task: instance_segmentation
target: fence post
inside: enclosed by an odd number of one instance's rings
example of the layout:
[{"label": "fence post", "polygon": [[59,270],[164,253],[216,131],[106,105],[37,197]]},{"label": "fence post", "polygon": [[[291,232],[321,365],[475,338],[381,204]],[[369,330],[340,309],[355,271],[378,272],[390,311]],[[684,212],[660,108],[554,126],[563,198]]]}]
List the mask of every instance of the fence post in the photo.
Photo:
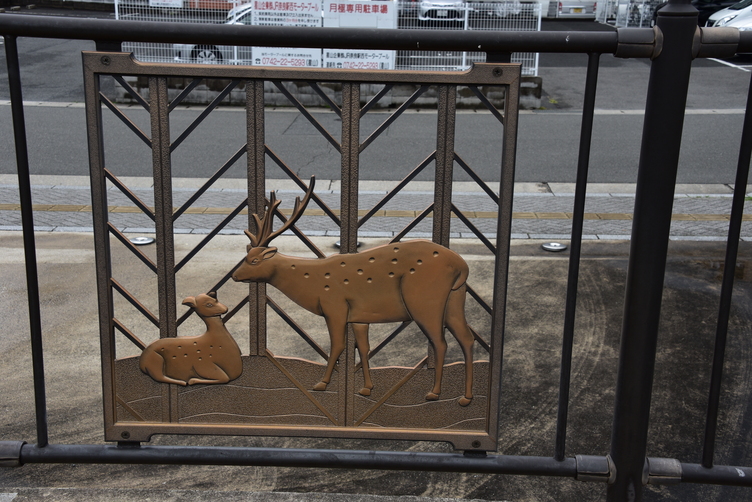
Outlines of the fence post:
[{"label": "fence post", "polygon": [[693,57],[693,43],[697,29],[697,11],[688,0],[669,0],[668,5],[659,11],[657,25],[663,35],[663,48],[651,65],[641,147],[625,299],[610,455],[616,467],[616,479],[607,489],[608,502],[642,500],[650,407],[659,320],[674,193],[691,64]]}]

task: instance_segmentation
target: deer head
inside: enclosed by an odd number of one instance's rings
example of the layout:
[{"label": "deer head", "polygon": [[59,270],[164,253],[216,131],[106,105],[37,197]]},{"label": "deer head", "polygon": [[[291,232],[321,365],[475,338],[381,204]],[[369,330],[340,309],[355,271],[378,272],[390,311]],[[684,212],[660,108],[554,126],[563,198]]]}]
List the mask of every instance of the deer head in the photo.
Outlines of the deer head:
[{"label": "deer head", "polygon": [[264,214],[260,218],[257,213],[252,215],[256,224],[257,234],[253,234],[248,230],[244,230],[251,242],[247,247],[248,254],[243,262],[232,275],[233,281],[246,282],[267,281],[275,269],[274,265],[268,261],[276,255],[277,248],[268,246],[272,240],[296,223],[303,214],[313,192],[316,178],[312,176],[307,190],[302,200],[297,196],[290,218],[285,221],[279,229],[273,232],[273,222],[274,214],[280,202],[272,191],[266,204]]}]

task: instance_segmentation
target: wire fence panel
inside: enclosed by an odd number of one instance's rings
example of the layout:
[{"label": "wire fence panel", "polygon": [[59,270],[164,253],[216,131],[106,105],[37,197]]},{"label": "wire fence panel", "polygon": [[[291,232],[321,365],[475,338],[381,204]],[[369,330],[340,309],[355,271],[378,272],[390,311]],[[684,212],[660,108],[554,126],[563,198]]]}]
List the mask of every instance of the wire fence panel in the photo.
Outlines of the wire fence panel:
[{"label": "wire fence panel", "polygon": [[[541,31],[541,3],[515,0],[496,2],[456,2],[441,0],[404,0],[379,2],[355,1],[342,2],[299,0],[284,2],[255,1],[246,3],[236,0],[152,0],[148,3],[138,0],[115,0],[116,19],[125,20],[182,22],[202,24],[234,24],[319,27],[326,23],[334,8],[343,21],[339,26],[388,27],[392,28],[458,31],[478,30],[493,31]],[[326,50],[258,48],[219,45],[139,43],[125,42],[122,50],[133,52],[136,58],[145,62],[181,62],[299,67],[335,67],[339,64],[366,64],[375,69],[459,71],[468,69],[473,63],[485,61],[485,52],[393,51],[361,51],[333,60]],[[538,76],[538,53],[513,53],[511,62],[522,63],[522,75]],[[390,23],[387,18],[393,15],[395,23]]]},{"label": "wire fence panel", "polygon": [[664,3],[662,0],[612,0],[605,2],[602,11],[599,7],[596,19],[601,22],[614,21],[614,25],[619,28],[631,27],[641,28],[654,26],[658,7]]}]

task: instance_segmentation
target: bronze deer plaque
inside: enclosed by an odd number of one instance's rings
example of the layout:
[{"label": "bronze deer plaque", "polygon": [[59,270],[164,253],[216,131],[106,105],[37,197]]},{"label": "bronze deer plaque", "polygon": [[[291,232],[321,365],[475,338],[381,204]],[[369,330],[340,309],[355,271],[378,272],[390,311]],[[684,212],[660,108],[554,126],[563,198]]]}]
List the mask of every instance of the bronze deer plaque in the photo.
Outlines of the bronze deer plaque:
[{"label": "bronze deer plaque", "polygon": [[[125,53],[86,53],[84,58],[102,344],[105,438],[111,441],[148,441],[153,434],[203,434],[359,438],[446,441],[463,450],[495,450],[497,446],[502,348],[520,65],[478,64],[471,71],[452,74],[409,72],[350,72],[139,63]],[[177,280],[177,272],[208,243],[224,238],[213,231],[182,259],[177,254],[173,222],[190,206],[172,207],[170,113],[173,108],[166,79],[177,76],[197,79],[222,78],[245,86],[247,129],[247,198],[222,222],[222,226],[246,211],[248,245],[233,252],[233,264],[214,264],[193,279]],[[358,250],[358,173],[360,144],[359,121],[368,108],[361,105],[361,82],[389,85],[410,82],[436,89],[438,99],[436,149],[420,167],[435,166],[434,201],[415,221],[431,216],[434,230],[430,239],[404,237],[411,225],[388,243]],[[305,258],[289,252],[283,233],[306,237],[302,218],[311,202],[328,209],[315,190],[314,178],[308,184],[289,173],[305,193],[290,211],[282,209],[274,191],[266,198],[264,162],[277,156],[264,141],[264,81],[338,81],[342,87],[339,109],[343,131],[336,145],[342,157],[341,204],[335,214],[342,244],[341,253]],[[497,202],[499,218],[495,244],[479,233],[480,243],[492,251],[493,269],[479,277],[449,242],[452,221],[470,222],[452,203],[452,168],[462,161],[454,150],[454,117],[459,86],[466,86],[482,98],[484,85],[506,89],[504,111],[490,110],[503,123],[501,181]],[[151,136],[146,139],[153,153],[154,207],[140,201],[104,162],[102,107],[117,109],[99,90],[99,75],[134,75],[148,79]],[[155,222],[157,243],[151,254],[135,248],[108,219],[107,195],[113,185]],[[156,281],[154,313],[115,276],[112,243],[124,246]],[[297,335],[317,356],[303,357],[276,349],[273,341]],[[316,320],[324,337],[320,346],[296,321],[297,312],[285,308],[295,308]],[[120,313],[122,303],[142,316],[151,329],[129,329]],[[391,362],[389,349],[395,340],[410,346],[410,364]],[[468,304],[491,318],[479,327],[468,314]],[[266,311],[279,314],[284,322],[270,323]],[[286,299],[284,308],[273,301],[272,293]],[[474,283],[488,283],[480,294]],[[246,327],[235,321],[247,315]]]}]

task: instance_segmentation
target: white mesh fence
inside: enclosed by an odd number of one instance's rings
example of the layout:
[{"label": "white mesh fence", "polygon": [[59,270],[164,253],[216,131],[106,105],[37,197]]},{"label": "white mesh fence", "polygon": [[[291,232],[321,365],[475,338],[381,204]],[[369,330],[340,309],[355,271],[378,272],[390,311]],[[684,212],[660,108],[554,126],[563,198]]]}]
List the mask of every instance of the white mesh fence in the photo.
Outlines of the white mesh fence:
[{"label": "white mesh fence", "polygon": [[[402,29],[520,31],[540,31],[541,7],[539,2],[522,2],[518,0],[507,0],[499,2],[466,2],[446,0],[404,0],[380,2],[360,2],[341,0],[340,12],[363,21],[363,26],[376,27],[371,21],[395,6],[395,27]],[[183,22],[206,24],[232,23],[237,24],[286,26],[322,26],[322,15],[326,9],[332,9],[332,0],[257,0],[245,3],[237,0],[115,0],[115,18],[125,20]],[[214,45],[178,44],[150,44],[125,42],[122,50],[133,52],[139,60],[151,62],[184,62],[327,67],[325,51],[307,49],[269,50],[258,48]],[[468,69],[474,62],[484,62],[485,52],[398,51],[387,56],[377,51],[361,51],[353,56],[372,62],[378,68],[455,71]],[[523,64],[523,75],[538,75],[538,53],[514,53],[511,60]],[[285,10],[278,11],[280,4]]]},{"label": "white mesh fence", "polygon": [[619,0],[614,7],[613,17],[615,18],[615,26],[620,28],[629,27],[651,27],[654,25],[656,12],[657,7],[662,4],[666,0]]}]

